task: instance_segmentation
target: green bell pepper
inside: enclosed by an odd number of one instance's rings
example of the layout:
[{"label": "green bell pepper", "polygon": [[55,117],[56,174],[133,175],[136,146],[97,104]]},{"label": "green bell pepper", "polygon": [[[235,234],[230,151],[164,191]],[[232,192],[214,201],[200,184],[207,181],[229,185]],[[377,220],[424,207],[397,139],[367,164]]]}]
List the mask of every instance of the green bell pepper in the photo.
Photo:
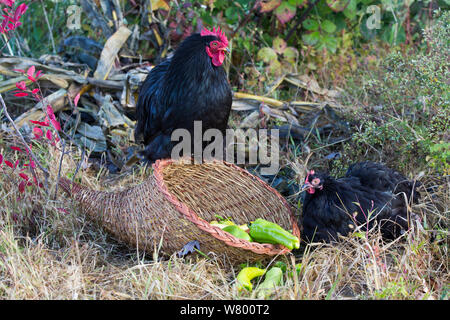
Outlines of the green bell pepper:
[{"label": "green bell pepper", "polygon": [[282,228],[278,225],[269,221],[259,218],[258,218],[249,227],[250,231],[249,233],[252,239],[257,242],[263,243],[280,244],[286,247],[291,250],[294,248],[298,249],[300,243],[298,238]]}]

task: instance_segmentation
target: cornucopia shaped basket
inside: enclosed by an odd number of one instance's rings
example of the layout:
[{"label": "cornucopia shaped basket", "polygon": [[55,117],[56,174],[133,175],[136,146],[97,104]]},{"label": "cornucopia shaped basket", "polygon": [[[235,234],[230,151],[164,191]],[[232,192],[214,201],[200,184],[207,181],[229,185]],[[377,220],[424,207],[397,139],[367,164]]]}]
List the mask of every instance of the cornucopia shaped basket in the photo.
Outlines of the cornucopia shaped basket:
[{"label": "cornucopia shaped basket", "polygon": [[160,251],[170,255],[179,250],[190,241],[197,240],[200,244],[200,250],[205,253],[213,252],[218,255],[226,254],[231,263],[264,260],[271,257],[288,253],[290,250],[281,245],[263,244],[239,239],[208,222],[218,219],[216,215],[230,219],[238,225],[251,222],[259,217],[276,223],[300,238],[300,232],[295,219],[286,200],[276,191],[259,178],[233,164],[215,160],[198,164],[189,163],[184,160],[157,160],[153,165],[153,174],[142,183],[119,192],[108,192],[91,190],[64,178],[60,179],[60,185],[92,220],[97,222],[117,239],[142,250],[152,252],[161,244]]}]

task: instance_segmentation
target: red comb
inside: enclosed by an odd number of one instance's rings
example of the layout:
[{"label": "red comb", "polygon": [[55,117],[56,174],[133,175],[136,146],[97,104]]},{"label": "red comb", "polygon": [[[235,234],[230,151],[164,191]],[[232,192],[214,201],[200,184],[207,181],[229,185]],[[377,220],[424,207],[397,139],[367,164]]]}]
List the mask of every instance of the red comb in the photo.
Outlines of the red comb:
[{"label": "red comb", "polygon": [[315,173],[315,171],[314,170],[310,170],[307,175],[306,180],[305,178],[305,182],[309,182],[309,177],[310,175],[314,175]]},{"label": "red comb", "polygon": [[203,36],[212,35],[218,37],[221,42],[226,46],[228,46],[228,42],[227,37],[226,37],[224,32],[218,27],[216,30],[215,26],[212,31],[209,30],[205,28],[204,27],[200,34]]}]

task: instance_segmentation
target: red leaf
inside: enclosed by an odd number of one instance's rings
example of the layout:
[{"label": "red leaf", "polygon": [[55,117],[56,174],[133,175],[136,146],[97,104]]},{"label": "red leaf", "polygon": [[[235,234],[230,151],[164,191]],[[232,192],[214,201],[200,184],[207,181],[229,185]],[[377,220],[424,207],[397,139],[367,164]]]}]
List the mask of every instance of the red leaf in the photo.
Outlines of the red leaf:
[{"label": "red leaf", "polygon": [[28,175],[27,175],[23,173],[19,173],[19,176],[23,179],[27,181],[29,180],[29,179]]},{"label": "red leaf", "polygon": [[18,188],[19,188],[20,193],[23,193],[25,190],[25,185],[26,185],[25,181],[21,181],[19,184]]},{"label": "red leaf", "polygon": [[19,159],[17,160],[16,161],[14,165],[14,168],[18,168],[17,167],[19,163]]},{"label": "red leaf", "polygon": [[26,89],[26,85],[25,81],[21,81],[16,83],[16,87],[21,90],[26,90],[27,88]]},{"label": "red leaf", "polygon": [[49,125],[49,123],[48,122],[44,122],[32,120],[30,120],[31,123],[46,127],[50,126]]},{"label": "red leaf", "polygon": [[3,161],[3,156],[4,155],[0,154],[0,165]]},{"label": "red leaf", "polygon": [[[6,5],[10,7],[12,7],[13,3],[14,5],[15,0],[1,0],[0,2],[5,4]],[[5,9],[7,9],[6,7]]]},{"label": "red leaf", "polygon": [[32,160],[30,160],[30,165],[33,169],[36,168],[36,165],[34,161]]},{"label": "red leaf", "polygon": [[36,82],[36,79],[34,77],[30,76],[28,76],[28,79],[33,82]]},{"label": "red leaf", "polygon": [[52,140],[53,138],[52,132],[49,130],[46,131],[46,136],[48,140]]},{"label": "red leaf", "polygon": [[27,70],[27,75],[31,77],[33,77],[35,72],[35,68],[36,67],[32,66]]},{"label": "red leaf", "polygon": [[22,149],[19,149],[21,148],[14,146],[9,147],[13,150],[21,152],[23,152]]},{"label": "red leaf", "polygon": [[33,134],[34,134],[36,139],[40,139],[43,135],[44,134],[42,129],[38,127],[34,127],[33,130]]},{"label": "red leaf", "polygon": [[24,73],[26,72],[22,69],[13,69],[13,71],[20,72],[20,73]]},{"label": "red leaf", "polygon": [[28,8],[28,5],[24,3],[21,3],[16,9],[14,16],[14,18],[16,21],[20,19],[21,17],[25,12]]},{"label": "red leaf", "polygon": [[75,107],[76,107],[80,98],[80,93],[78,93],[74,99],[74,103]]},{"label": "red leaf", "polygon": [[38,70],[40,71],[37,71],[35,78],[37,79],[41,77],[43,75],[42,70]]},{"label": "red leaf", "polygon": [[17,92],[19,93],[15,93],[14,96],[21,97],[28,96],[28,93],[24,92]]},{"label": "red leaf", "polygon": [[47,105],[47,114],[51,120],[55,120],[56,119],[53,109],[51,105]]},{"label": "red leaf", "polygon": [[52,119],[51,121],[54,127],[57,131],[60,131],[61,130],[61,126],[59,122],[55,119]]},{"label": "red leaf", "polygon": [[39,88],[36,88],[32,90],[32,94],[35,94],[39,92]]},{"label": "red leaf", "polygon": [[5,160],[4,163],[11,168],[14,168],[13,164],[9,161],[7,160]]}]

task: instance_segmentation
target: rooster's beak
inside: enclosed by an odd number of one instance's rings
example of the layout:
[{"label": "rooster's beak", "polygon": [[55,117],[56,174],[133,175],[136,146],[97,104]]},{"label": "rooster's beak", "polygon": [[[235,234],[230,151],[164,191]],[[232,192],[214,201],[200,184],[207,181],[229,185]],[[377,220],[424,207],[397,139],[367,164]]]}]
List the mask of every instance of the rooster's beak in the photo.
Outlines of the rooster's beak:
[{"label": "rooster's beak", "polygon": [[313,185],[311,183],[307,182],[301,187],[300,192],[302,192],[308,189],[313,187]]},{"label": "rooster's beak", "polygon": [[226,51],[229,55],[231,52],[229,48],[225,48],[224,51]]}]

